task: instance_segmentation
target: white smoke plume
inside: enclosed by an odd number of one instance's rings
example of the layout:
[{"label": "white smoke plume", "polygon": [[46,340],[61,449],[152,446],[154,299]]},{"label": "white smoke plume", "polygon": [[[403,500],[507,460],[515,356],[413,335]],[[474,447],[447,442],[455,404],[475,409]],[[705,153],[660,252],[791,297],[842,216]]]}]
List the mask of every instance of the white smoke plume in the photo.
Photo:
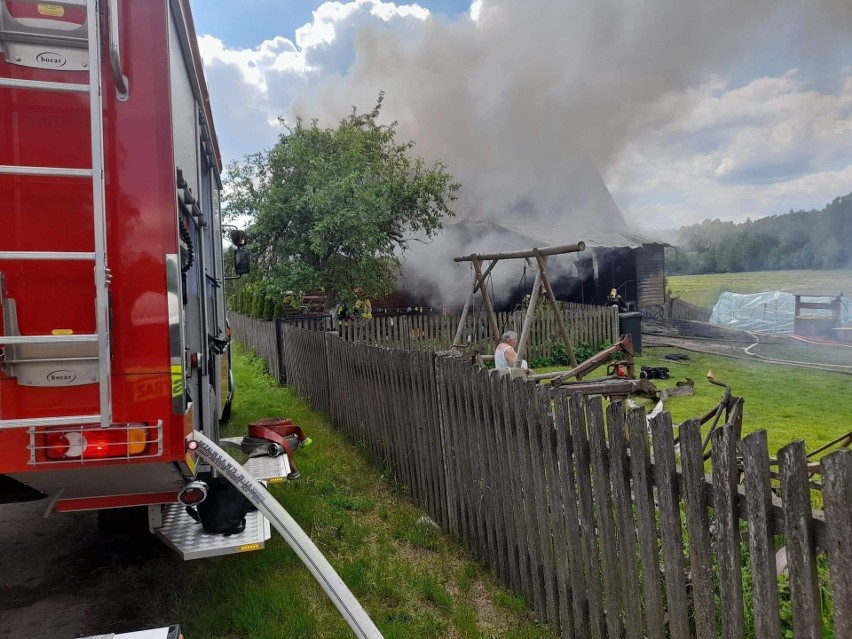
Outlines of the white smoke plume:
[{"label": "white smoke plume", "polygon": [[[355,106],[369,110],[380,91],[386,92],[385,117],[398,121],[401,137],[416,141],[415,152],[429,159],[442,159],[464,186],[458,212],[479,218],[560,223],[560,232],[551,244],[579,241],[585,229],[610,223],[613,203],[595,191],[589,196],[588,167],[595,166],[603,175],[633,141],[690,114],[690,89],[714,77],[784,72],[795,67],[810,75],[815,85],[848,63],[852,30],[852,3],[848,0],[721,0],[706,2],[675,0],[475,0],[469,17],[453,20],[438,15],[421,17],[421,28],[387,29],[364,19],[354,34],[354,57],[346,69],[315,82],[308,71],[285,117],[318,118],[322,125],[332,125]],[[462,246],[447,233],[431,244],[418,246],[404,263],[406,282],[436,291],[442,301],[461,302],[468,278],[467,266],[454,265],[453,255],[526,247],[506,245],[493,235],[466,239]],[[354,11],[388,11],[389,4],[376,0],[359,0],[343,5]],[[313,47],[306,63],[319,65],[323,55],[335,55],[334,43]],[[519,267],[499,276],[499,288],[515,284]]]}]

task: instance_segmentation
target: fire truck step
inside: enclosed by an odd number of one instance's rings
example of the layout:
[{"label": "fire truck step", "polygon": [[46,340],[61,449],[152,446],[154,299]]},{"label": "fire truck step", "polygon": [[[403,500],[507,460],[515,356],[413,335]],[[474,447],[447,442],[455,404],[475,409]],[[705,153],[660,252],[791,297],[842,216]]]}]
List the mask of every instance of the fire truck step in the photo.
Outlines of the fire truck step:
[{"label": "fire truck step", "polygon": [[92,177],[93,173],[92,169],[51,167],[35,167],[12,165],[0,165],[0,175],[36,176],[51,177]]},{"label": "fire truck step", "polygon": [[[276,457],[262,456],[249,458],[243,465],[248,472],[256,479],[260,481],[265,481],[269,483],[279,483],[285,481],[287,476],[291,471],[286,454]],[[224,447],[240,449],[241,437],[233,437],[231,438],[221,438],[220,443]]]},{"label": "fire truck step", "polygon": [[164,508],[162,516],[162,527],[153,529],[154,534],[186,560],[197,559],[264,549],[266,540],[271,537],[271,528],[268,520],[258,510],[247,514],[245,531],[237,535],[226,536],[218,534],[207,534],[200,525],[186,513],[185,505],[174,503]]},{"label": "fire truck step", "polygon": [[97,255],[93,252],[66,252],[44,251],[0,251],[0,260],[42,260],[65,261],[78,261],[95,260]]},{"label": "fire truck step", "polygon": [[15,89],[27,89],[48,91],[61,92],[67,92],[88,93],[90,88],[88,84],[53,82],[27,80],[11,78],[0,78],[0,87]]}]

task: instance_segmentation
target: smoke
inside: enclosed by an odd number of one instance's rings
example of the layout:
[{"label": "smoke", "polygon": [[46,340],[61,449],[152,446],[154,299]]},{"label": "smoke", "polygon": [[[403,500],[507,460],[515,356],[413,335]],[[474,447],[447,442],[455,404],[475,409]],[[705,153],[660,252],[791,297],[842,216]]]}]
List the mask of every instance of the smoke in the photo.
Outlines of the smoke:
[{"label": "smoke", "polygon": [[[551,238],[553,244],[578,241],[585,230],[620,222],[616,206],[589,177],[591,166],[603,175],[632,140],[689,113],[689,103],[668,98],[715,74],[737,75],[748,64],[758,68],[780,63],[816,70],[829,63],[836,70],[852,29],[852,2],[837,0],[802,2],[798,0],[721,0],[713,2],[606,0],[477,0],[473,17],[453,21],[433,15],[419,34],[402,37],[391,31],[364,27],[357,34],[354,61],[346,73],[309,89],[293,102],[290,116],[318,117],[323,124],[336,121],[357,104],[362,110],[371,107],[381,89],[387,93],[385,116],[399,122],[400,136],[417,142],[416,152],[428,159],[443,159],[463,187],[459,213],[481,219],[512,219],[525,225],[528,221],[564,227],[564,236]],[[432,243],[418,248],[404,262],[406,280],[446,293],[468,277],[450,260],[454,255],[527,247],[505,244],[506,237],[487,235],[473,238],[449,231]],[[503,286],[515,278],[516,270],[499,275]]]}]

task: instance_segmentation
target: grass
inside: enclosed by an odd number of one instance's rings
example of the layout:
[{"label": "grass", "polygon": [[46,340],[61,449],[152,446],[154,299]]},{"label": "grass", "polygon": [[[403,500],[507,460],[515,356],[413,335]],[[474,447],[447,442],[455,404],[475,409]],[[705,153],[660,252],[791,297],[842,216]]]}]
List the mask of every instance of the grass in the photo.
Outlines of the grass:
[{"label": "grass", "polygon": [[[705,381],[708,370],[714,370],[717,380],[729,383],[735,396],[741,396],[745,399],[743,426],[744,433],[766,428],[770,453],[775,454],[779,448],[797,439],[804,440],[809,452],[852,430],[852,419],[846,407],[852,391],[852,376],[697,353],[674,348],[644,347],[642,357],[636,358],[637,371],[639,366],[665,366],[669,368],[671,380],[651,380],[659,388],[674,387],[675,381],[688,377],[695,380],[695,392],[693,396],[672,398],[664,405],[670,412],[675,423],[700,416],[721,399],[724,389]],[[679,362],[663,359],[668,353],[677,353],[689,356],[687,361]],[[550,368],[535,372],[545,372],[559,368]],[[652,401],[647,403],[649,410],[653,405]]]},{"label": "grass", "polygon": [[792,292],[798,290],[817,290],[827,292],[843,292],[847,295],[852,295],[852,269],[821,271],[813,270],[762,271],[754,272],[711,274],[667,277],[667,285],[672,296],[706,308],[712,308],[718,300],[720,294],[725,291],[737,293],[753,293],[777,290]]},{"label": "grass", "polygon": [[[237,388],[229,434],[243,433],[247,423],[263,417],[288,416],[300,424],[315,443],[298,453],[301,479],[274,486],[271,491],[320,548],[387,638],[443,637],[478,638],[497,637],[540,638],[553,636],[547,627],[536,622],[525,603],[497,584],[496,579],[470,562],[463,548],[435,527],[406,498],[383,481],[378,465],[369,463],[366,453],[333,431],[327,422],[288,390],[277,386],[263,371],[262,362],[237,349],[234,359]],[[263,551],[192,562],[177,583],[162,593],[165,604],[164,618],[180,619],[187,637],[213,639],[338,638],[353,635],[319,585],[276,532]]]}]

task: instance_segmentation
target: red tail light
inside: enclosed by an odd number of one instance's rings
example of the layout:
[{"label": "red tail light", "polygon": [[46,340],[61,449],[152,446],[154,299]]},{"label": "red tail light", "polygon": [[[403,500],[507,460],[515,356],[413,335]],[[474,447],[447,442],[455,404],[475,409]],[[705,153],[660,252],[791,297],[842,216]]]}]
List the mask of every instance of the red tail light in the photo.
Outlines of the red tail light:
[{"label": "red tail light", "polygon": [[52,460],[85,460],[132,457],[154,453],[158,442],[156,430],[144,424],[130,424],[125,426],[104,429],[97,426],[88,426],[77,429],[55,429],[44,432],[44,444],[42,449],[46,458]]}]

